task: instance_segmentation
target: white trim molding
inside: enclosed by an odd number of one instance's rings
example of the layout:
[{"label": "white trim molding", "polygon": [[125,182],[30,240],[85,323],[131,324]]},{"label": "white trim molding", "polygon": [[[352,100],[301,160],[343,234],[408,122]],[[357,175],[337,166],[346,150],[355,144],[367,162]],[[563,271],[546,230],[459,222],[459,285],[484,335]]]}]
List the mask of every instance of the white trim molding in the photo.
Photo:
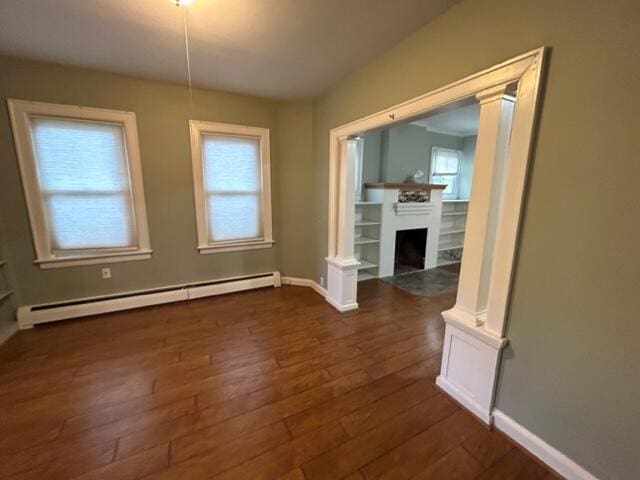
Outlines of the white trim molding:
[{"label": "white trim molding", "polygon": [[[508,340],[503,336],[525,184],[537,111],[545,49],[540,48],[509,60],[449,85],[345,125],[332,129],[329,135],[329,215],[327,269],[327,301],[341,311],[357,307],[356,262],[352,250],[354,220],[352,200],[353,196],[355,153],[348,140],[369,130],[383,128],[421,116],[477,102],[480,106],[478,136],[459,285],[455,307],[442,314],[447,322],[441,374],[436,381],[440,386],[485,422],[490,424],[500,354]],[[516,99],[509,94],[516,90]]]},{"label": "white trim molding", "polygon": [[304,278],[283,276],[281,279],[283,285],[302,286],[311,288],[319,294],[325,299],[327,295],[326,289],[313,280]]},{"label": "white trim molding", "polygon": [[495,427],[558,473],[569,480],[599,480],[595,476],[553,447],[498,409],[493,410],[493,418]]},{"label": "white trim molding", "polygon": [[[7,99],[14,139],[36,255],[35,263],[43,269],[147,259],[152,256],[148,228],[142,176],[142,170],[135,113],[72,105],[55,104],[13,99]],[[39,183],[37,163],[33,145],[31,117],[47,117],[97,123],[107,123],[120,126],[122,130],[129,176],[135,234],[135,245],[124,248],[109,248],[54,251]]]},{"label": "white trim molding", "polygon": [[[272,229],[271,187],[270,136],[268,128],[190,120],[190,126],[191,148],[198,244],[196,249],[202,254],[211,254],[238,251],[271,248],[274,243]],[[260,147],[261,190],[259,194],[261,198],[261,207],[260,218],[262,234],[260,237],[225,241],[214,241],[210,238],[209,219],[204,182],[204,165],[202,147],[202,134],[237,136],[235,137],[258,139]]]},{"label": "white trim molding", "polygon": [[21,330],[33,328],[35,325],[68,319],[100,314],[174,302],[183,301],[272,286],[281,287],[281,279],[279,271],[242,277],[237,277],[157,288],[152,290],[143,290],[110,295],[77,299],[44,305],[19,306],[17,314],[18,326]]}]

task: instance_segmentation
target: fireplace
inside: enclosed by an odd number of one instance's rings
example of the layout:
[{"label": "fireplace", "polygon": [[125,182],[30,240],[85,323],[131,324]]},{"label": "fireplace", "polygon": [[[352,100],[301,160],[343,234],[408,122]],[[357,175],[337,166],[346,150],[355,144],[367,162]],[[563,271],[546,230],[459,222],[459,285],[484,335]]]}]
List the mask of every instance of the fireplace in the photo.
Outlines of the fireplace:
[{"label": "fireplace", "polygon": [[406,271],[415,270],[421,270],[425,268],[425,259],[427,236],[428,228],[419,228],[421,229],[400,230],[396,232],[394,267],[394,274],[402,273]]}]

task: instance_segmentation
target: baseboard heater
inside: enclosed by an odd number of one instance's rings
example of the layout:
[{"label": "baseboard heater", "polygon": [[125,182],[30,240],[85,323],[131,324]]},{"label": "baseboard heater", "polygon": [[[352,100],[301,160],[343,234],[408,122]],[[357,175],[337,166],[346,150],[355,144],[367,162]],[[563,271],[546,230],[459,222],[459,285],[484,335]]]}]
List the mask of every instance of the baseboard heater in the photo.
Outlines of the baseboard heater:
[{"label": "baseboard heater", "polygon": [[271,286],[278,287],[282,284],[279,271],[271,273],[194,283],[154,289],[95,297],[48,304],[25,306],[19,306],[17,313],[18,325],[20,329],[28,329],[38,324],[143,307],[148,306],[182,301]]}]

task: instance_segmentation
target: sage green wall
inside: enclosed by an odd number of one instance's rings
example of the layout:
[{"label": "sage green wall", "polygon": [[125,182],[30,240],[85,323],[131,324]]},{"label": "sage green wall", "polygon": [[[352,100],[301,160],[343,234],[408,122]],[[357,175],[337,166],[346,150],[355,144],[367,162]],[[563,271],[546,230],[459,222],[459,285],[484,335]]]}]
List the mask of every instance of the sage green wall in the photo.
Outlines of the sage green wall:
[{"label": "sage green wall", "polygon": [[[280,164],[278,156],[280,149],[277,127],[277,103],[268,100],[212,91],[194,90],[193,111],[190,107],[188,91],[185,87],[88,70],[0,57],[0,95],[2,103],[0,110],[0,198],[10,259],[13,265],[20,304],[31,304],[155,287],[278,270],[280,254],[280,208],[273,208],[275,247],[271,249],[208,255],[201,255],[196,252],[196,235],[188,120],[193,119],[251,125],[270,128],[272,144],[272,199],[275,206],[280,205]],[[137,117],[147,210],[153,256],[150,260],[109,264],[113,274],[110,280],[101,280],[100,265],[44,270],[33,265],[34,253],[5,100],[12,97],[32,100],[134,111]]]},{"label": "sage green wall", "polygon": [[515,0],[464,0],[386,53],[348,77],[314,103],[314,172],[317,224],[316,277],[325,276],[329,129],[437,88],[519,54],[544,45],[552,48],[534,155],[532,159],[508,319],[509,345],[502,360],[496,406],[522,425],[602,479],[640,479],[640,456],[637,452],[640,435],[639,321],[640,301],[640,220],[640,195],[636,192],[640,169],[636,138],[640,128],[638,84],[640,73],[640,3],[636,0]]},{"label": "sage green wall", "polygon": [[312,166],[313,158],[311,150],[313,127],[312,101],[283,102],[277,109],[277,128],[280,147],[278,153],[281,182],[278,206],[281,219],[280,250],[282,254],[280,265],[283,275],[307,278],[313,278],[313,265],[311,252],[316,250],[314,230],[310,225],[312,212],[311,206],[313,202],[312,179]]}]

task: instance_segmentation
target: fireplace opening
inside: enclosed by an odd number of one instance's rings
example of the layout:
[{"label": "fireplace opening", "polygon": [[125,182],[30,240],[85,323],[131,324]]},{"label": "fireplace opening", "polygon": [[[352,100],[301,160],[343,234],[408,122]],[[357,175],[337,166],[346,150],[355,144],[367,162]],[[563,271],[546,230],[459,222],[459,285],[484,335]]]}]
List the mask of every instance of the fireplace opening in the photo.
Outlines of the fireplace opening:
[{"label": "fireplace opening", "polygon": [[419,229],[403,230],[396,232],[395,258],[394,267],[394,275],[405,273],[410,271],[421,270],[425,269],[425,259],[427,235],[428,228]]}]

